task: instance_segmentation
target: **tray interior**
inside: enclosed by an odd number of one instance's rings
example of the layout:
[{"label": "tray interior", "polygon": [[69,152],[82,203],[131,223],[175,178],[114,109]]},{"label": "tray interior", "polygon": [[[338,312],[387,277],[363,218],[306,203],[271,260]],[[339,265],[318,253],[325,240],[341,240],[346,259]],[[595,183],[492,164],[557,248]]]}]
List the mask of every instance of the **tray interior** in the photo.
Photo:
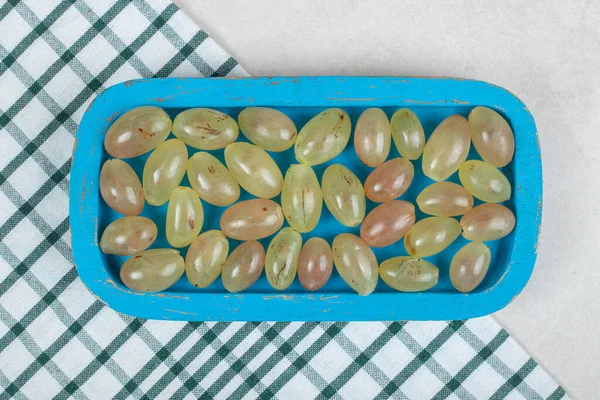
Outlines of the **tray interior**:
[{"label": "tray interior", "polygon": [[[373,169],[362,164],[356,155],[353,144],[355,123],[365,107],[342,107],[349,115],[352,121],[352,133],[349,143],[343,153],[327,163],[314,167],[319,181],[326,167],[337,162],[346,166],[363,182]],[[492,253],[492,259],[487,276],[474,293],[484,291],[494,285],[504,274],[513,248],[514,232],[501,240],[486,242]],[[409,107],[420,117],[427,139],[439,123],[449,115],[458,114],[467,117],[473,106],[450,105],[446,106],[427,106]],[[448,273],[452,256],[469,241],[461,236],[443,252],[426,258],[440,269],[439,283],[428,292],[462,295],[452,287]],[[347,232],[359,235],[360,227],[348,228],[340,224],[330,213],[324,203],[320,221],[316,229],[311,232],[302,235],[304,241],[314,236],[323,238],[331,244],[337,234]],[[416,198],[421,191],[434,182],[423,175],[420,159],[413,161],[415,177],[408,191],[399,198],[414,203],[417,213],[417,221],[428,216],[420,212],[416,204]],[[159,229],[159,234],[152,248],[170,247],[165,236],[165,222],[167,206],[155,207],[146,204],[141,215],[148,217],[155,221]],[[300,284],[297,278],[289,288],[281,292],[271,288],[263,271],[259,280],[243,293],[281,294],[309,293]],[[275,107],[287,115],[295,122],[298,132],[306,122],[326,107]],[[190,285],[184,275],[176,284],[166,291],[172,293],[226,293],[220,279],[207,288],[199,289]],[[202,232],[212,229],[219,229],[219,219],[226,207],[216,207],[202,201],[205,217]],[[318,293],[354,293],[352,289],[343,281],[334,269],[333,274],[328,282]],[[378,249],[373,249],[379,263],[389,258],[400,255],[407,255],[402,240],[392,245]],[[99,237],[106,226],[111,222],[121,217],[100,200],[98,214]],[[269,153],[279,166],[284,175],[290,165],[296,163],[293,147],[287,151],[279,153]],[[114,281],[120,283],[119,270],[126,257],[109,256],[102,254]],[[516,191],[514,161],[507,166],[501,169],[513,186],[513,197],[504,204],[515,212],[514,195]],[[131,165],[141,178],[144,164],[150,153],[143,156],[125,160]],[[216,108],[236,119],[243,107],[231,108]],[[380,279],[375,292],[395,292]],[[176,108],[164,108],[173,118],[184,109]],[[210,151],[224,164],[223,150]],[[400,157],[393,143],[388,159]],[[472,145],[468,159],[481,159]],[[389,119],[399,107],[384,107]],[[230,252],[241,242],[229,238]],[[379,204],[367,200],[367,213]],[[266,250],[273,236],[260,240]],[[243,190],[240,200],[246,200],[254,197]],[[448,181],[460,183],[456,172]],[[189,156],[200,150],[188,147]],[[240,131],[238,141],[248,141]],[[103,149],[102,163],[109,157]],[[181,185],[190,186],[185,176]],[[187,247],[180,251],[185,258]],[[280,195],[272,199],[279,203]],[[482,204],[476,198],[475,205]],[[519,215],[516,215],[518,225]]]}]

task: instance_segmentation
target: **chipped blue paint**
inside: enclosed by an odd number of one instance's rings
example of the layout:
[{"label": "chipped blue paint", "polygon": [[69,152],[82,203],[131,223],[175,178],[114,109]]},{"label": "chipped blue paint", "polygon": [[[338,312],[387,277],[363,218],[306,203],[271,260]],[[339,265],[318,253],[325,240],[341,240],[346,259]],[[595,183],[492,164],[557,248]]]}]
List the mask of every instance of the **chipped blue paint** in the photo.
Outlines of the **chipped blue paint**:
[{"label": "chipped blue paint", "polygon": [[[541,220],[542,186],[540,150],[533,118],[522,102],[506,90],[484,82],[443,78],[371,77],[281,77],[277,78],[177,78],[136,80],[113,86],[98,96],[85,113],[78,132],[71,177],[70,208],[74,258],[82,281],[96,297],[118,311],[144,318],[182,320],[262,321],[267,320],[328,321],[373,320],[443,320],[471,318],[491,313],[504,307],[523,289],[533,270]],[[380,281],[373,295],[361,297],[352,292],[336,273],[321,291],[309,294],[296,282],[283,293],[270,288],[264,276],[245,293],[227,294],[219,280],[207,289],[194,288],[183,278],[169,290],[161,293],[135,293],[121,284],[118,273],[123,258],[103,255],[98,246],[99,232],[111,221],[120,216],[100,201],[98,186],[100,166],[108,158],[103,149],[104,134],[114,119],[129,109],[143,105],[163,107],[172,117],[185,108],[207,107],[220,109],[234,116],[246,106],[268,106],[278,108],[290,116],[299,127],[320,110],[330,107],[339,107],[347,110],[353,122],[366,107],[382,107],[389,117],[398,108],[409,107],[422,119],[427,136],[443,118],[454,113],[465,115],[475,106],[482,105],[494,108],[508,119],[515,133],[516,151],[514,160],[503,170],[513,185],[513,198],[505,204],[516,212],[517,224],[514,232],[502,240],[488,243],[492,251],[493,261],[487,277],[477,290],[467,295],[453,291],[448,278],[448,265],[453,255],[466,241],[462,238],[440,254],[427,259],[440,267],[440,282],[433,290],[423,293],[397,293]],[[316,230],[302,237],[321,236],[330,241],[341,231],[357,233],[359,228],[344,228],[324,209],[322,219]],[[345,163],[363,180],[371,170],[358,162],[351,145],[331,163]],[[417,173],[412,186],[402,198],[413,201],[420,190],[432,182],[421,174],[419,160],[415,165]],[[222,209],[205,204],[206,221],[203,230],[216,228]],[[406,253],[401,243],[374,251],[380,262],[389,257]],[[145,207],[143,214],[152,218],[163,228],[166,207]],[[291,151],[272,155],[283,170],[295,160]],[[128,160],[139,174],[146,156]],[[165,246],[166,242],[162,233],[153,247]],[[315,169],[319,178],[328,163]],[[212,152],[222,160],[222,151]],[[231,240],[231,249],[239,243]],[[398,156],[394,148],[390,157]],[[469,157],[478,158],[473,150]],[[268,245],[269,237],[261,242]],[[252,197],[245,193],[241,199]],[[375,205],[369,202],[368,211]],[[449,179],[456,181],[456,174]]]}]

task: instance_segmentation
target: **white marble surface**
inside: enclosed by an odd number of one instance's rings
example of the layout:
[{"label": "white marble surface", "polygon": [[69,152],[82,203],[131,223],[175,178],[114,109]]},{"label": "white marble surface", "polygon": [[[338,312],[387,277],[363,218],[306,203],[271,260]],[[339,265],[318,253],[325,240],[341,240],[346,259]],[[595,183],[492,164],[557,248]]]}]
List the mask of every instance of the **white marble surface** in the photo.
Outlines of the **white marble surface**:
[{"label": "white marble surface", "polygon": [[175,0],[177,4],[227,50],[253,75],[425,75],[473,78],[498,84],[512,91],[526,103],[536,119],[543,152],[544,192],[543,228],[536,269],[530,282],[518,299],[494,316],[576,399],[596,398],[600,389],[600,237],[600,28],[600,2],[595,0],[527,2],[516,0],[495,2],[473,1],[402,2],[396,1],[313,1]]}]

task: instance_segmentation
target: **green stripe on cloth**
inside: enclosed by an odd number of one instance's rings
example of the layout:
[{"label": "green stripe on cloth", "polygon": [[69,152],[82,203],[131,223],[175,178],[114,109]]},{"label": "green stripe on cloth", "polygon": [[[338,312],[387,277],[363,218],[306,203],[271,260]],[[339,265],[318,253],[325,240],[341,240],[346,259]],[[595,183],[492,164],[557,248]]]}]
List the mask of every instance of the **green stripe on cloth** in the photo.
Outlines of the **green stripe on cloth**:
[{"label": "green stripe on cloth", "polygon": [[0,399],[131,398],[137,399],[168,398],[236,399],[241,398],[395,399],[567,398],[564,390],[489,317],[466,321],[436,322],[309,323],[284,322],[226,323],[192,323],[142,320],[116,313],[92,296],[80,281],[72,260],[68,214],[68,195],[71,154],[78,123],[93,96],[116,82],[142,77],[247,75],[243,68],[168,0],[80,1],[76,0],[24,2],[12,0],[0,5],[0,32],[8,32],[0,46],[0,217]]}]

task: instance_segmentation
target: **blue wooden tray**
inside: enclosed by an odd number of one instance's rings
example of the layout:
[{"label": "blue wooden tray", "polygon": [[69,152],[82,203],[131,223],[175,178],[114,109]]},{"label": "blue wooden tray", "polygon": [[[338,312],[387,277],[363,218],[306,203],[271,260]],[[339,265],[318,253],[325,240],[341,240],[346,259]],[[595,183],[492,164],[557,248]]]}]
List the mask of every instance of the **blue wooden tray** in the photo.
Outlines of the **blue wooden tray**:
[{"label": "blue wooden tray", "polygon": [[[82,281],[96,297],[117,311],[143,318],[200,321],[267,321],[434,320],[463,319],[485,315],[503,308],[523,289],[531,274],[535,263],[542,208],[542,178],[540,152],[534,119],[522,102],[505,89],[484,82],[443,78],[365,77],[316,77],[280,78],[175,78],[136,80],[113,86],[98,96],[86,111],[78,131],[70,180],[70,214],[74,259]],[[334,270],[330,280],[318,293],[303,290],[297,279],[286,291],[278,292],[270,287],[264,274],[250,289],[238,294],[227,293],[219,280],[206,289],[194,288],[185,277],[163,293],[140,293],[129,290],[120,282],[119,269],[125,258],[104,255],[97,244],[103,229],[120,215],[108,208],[101,199],[98,184],[101,165],[108,157],[103,148],[104,133],[115,119],[126,111],[142,105],[162,106],[174,118],[180,111],[194,107],[216,108],[235,117],[246,106],[267,106],[279,109],[292,118],[299,129],[316,113],[330,107],[339,107],[348,112],[354,125],[361,112],[367,107],[381,107],[390,117],[397,108],[408,107],[420,117],[427,137],[445,117],[456,113],[466,116],[474,106],[481,105],[495,109],[507,118],[515,133],[516,151],[514,159],[503,171],[512,183],[514,197],[505,204],[514,211],[517,219],[516,227],[512,234],[498,241],[488,243],[493,257],[488,274],[480,286],[471,294],[462,294],[452,288],[448,275],[451,258],[467,241],[462,237],[440,254],[426,258],[440,268],[440,280],[436,287],[424,293],[401,293],[393,290],[380,280],[374,293],[366,297],[356,295]],[[339,232],[359,233],[359,227],[347,228],[338,223],[324,206],[320,223],[312,233],[302,235],[305,241],[312,236],[322,237],[331,242]],[[372,169],[365,166],[355,156],[352,137],[346,150],[332,161],[314,168],[319,178],[330,163],[344,163],[363,181]],[[165,207],[146,206],[142,214],[157,221],[159,236],[152,248],[168,247],[164,233]],[[433,181],[422,175],[420,159],[415,162],[415,178],[409,190],[401,198],[414,202],[419,192]],[[205,217],[203,230],[218,229],[220,216],[224,209],[204,203]],[[402,242],[374,251],[380,262],[393,256],[406,254]],[[284,173],[296,161],[292,150],[271,154]],[[147,155],[127,160],[140,175]],[[223,161],[223,150],[211,152]],[[389,158],[399,157],[393,145]],[[480,159],[472,148],[469,158]],[[243,191],[241,200],[253,197]],[[368,201],[367,213],[376,205]],[[240,243],[230,240],[230,250]],[[270,237],[261,241],[266,249]],[[456,173],[449,180],[458,181]],[[418,211],[417,220],[425,216]],[[189,148],[190,156],[197,150]],[[247,140],[241,133],[239,140]]]}]

